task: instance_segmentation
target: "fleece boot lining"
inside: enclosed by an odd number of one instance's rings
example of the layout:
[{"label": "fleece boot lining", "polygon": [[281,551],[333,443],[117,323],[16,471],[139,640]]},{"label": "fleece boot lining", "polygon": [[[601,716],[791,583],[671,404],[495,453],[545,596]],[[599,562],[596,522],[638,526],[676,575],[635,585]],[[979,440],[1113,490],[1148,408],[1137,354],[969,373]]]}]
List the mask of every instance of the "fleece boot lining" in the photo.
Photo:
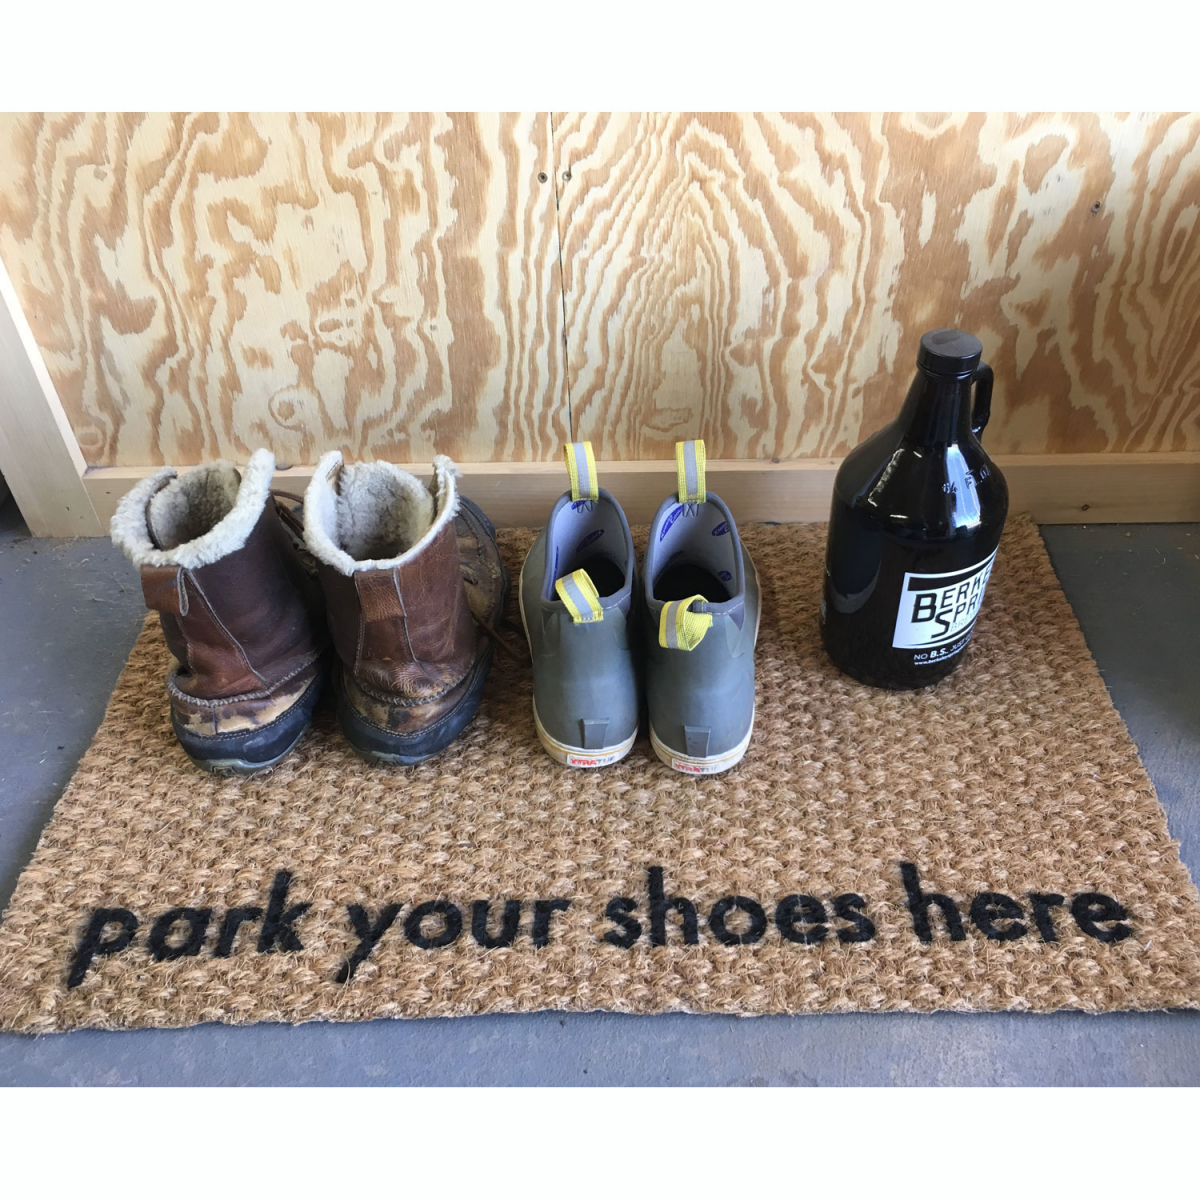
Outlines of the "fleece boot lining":
[{"label": "fleece boot lining", "polygon": [[396,558],[412,547],[428,529],[434,518],[434,500],[429,490],[410,474],[377,469],[388,464],[354,463],[343,467],[339,477],[336,501],[336,532],[338,545],[356,560]]},{"label": "fleece boot lining", "polygon": [[172,550],[207,533],[234,508],[241,479],[240,475],[230,464],[222,462],[201,467],[176,478],[152,497],[147,508],[148,528],[151,539],[160,550]]},{"label": "fleece boot lining", "polygon": [[321,458],[305,496],[305,538],[314,557],[344,574],[397,566],[415,557],[453,519],[457,501],[454,464],[443,455],[434,460],[434,480],[431,487],[393,464],[384,462],[343,463],[341,453],[334,451]]},{"label": "fleece boot lining", "polygon": [[200,466],[179,476],[173,468],[163,468],[142,480],[120,500],[110,526],[111,538],[135,566],[177,566],[192,570],[208,565],[243,547],[268,502],[274,470],[274,456],[266,449],[256,451],[241,474],[231,463],[223,461]]}]

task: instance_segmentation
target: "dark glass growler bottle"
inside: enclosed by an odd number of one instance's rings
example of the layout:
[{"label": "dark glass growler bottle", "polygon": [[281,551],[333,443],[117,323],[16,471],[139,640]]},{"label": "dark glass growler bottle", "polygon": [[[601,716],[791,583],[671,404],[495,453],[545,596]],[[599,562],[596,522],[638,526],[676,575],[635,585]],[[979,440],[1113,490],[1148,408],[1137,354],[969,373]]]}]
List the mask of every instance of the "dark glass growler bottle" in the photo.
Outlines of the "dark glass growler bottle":
[{"label": "dark glass growler bottle", "polygon": [[1007,514],[1008,492],[1003,477],[978,440],[989,418],[993,378],[991,369],[981,362],[982,344],[975,336],[956,330],[935,330],[921,337],[916,374],[898,418],[857,447],[844,461],[836,476],[828,536],[824,588],[820,611],[822,638],[836,666],[863,683],[894,689],[918,688],[945,678],[960,663],[975,624]]}]

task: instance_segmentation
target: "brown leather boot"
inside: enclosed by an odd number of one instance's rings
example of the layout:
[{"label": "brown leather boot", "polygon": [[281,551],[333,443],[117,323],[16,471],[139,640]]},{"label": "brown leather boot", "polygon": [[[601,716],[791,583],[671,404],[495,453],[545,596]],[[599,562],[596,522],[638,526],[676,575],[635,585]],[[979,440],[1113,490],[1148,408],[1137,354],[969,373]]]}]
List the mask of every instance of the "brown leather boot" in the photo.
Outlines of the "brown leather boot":
[{"label": "brown leather boot", "polygon": [[492,660],[492,643],[480,625],[492,628],[502,612],[509,585],[490,522],[473,503],[457,495],[454,463],[442,455],[434,460],[434,480],[428,486],[389,462],[344,464],[339,452],[322,457],[305,496],[305,536],[325,592],[328,619],[340,665],[335,681],[340,727],[357,752],[371,761],[411,766],[438,753],[457,737],[476,711]]},{"label": "brown leather boot", "polygon": [[167,681],[172,723],[182,747],[198,766],[217,773],[247,774],[276,764],[298,743],[308,726],[328,671],[327,639],[320,586],[296,541],[301,535],[301,521],[270,494],[275,457],[259,449],[241,475],[226,461],[200,467],[181,475],[166,467],[141,482],[121,500],[111,524],[112,539],[139,569],[147,607],[158,612],[167,644],[177,662]]}]

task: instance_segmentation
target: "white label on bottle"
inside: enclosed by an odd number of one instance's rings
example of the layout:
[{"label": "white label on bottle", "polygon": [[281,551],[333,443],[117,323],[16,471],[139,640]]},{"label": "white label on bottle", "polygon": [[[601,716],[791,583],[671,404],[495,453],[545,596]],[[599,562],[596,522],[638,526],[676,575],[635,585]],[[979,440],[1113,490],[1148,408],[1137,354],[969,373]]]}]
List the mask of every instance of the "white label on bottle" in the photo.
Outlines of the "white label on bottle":
[{"label": "white label on bottle", "polygon": [[915,572],[905,573],[892,647],[917,651],[913,658],[916,663],[932,663],[950,656],[965,647],[980,609],[995,556],[995,551],[988,559],[959,571],[936,574]]}]

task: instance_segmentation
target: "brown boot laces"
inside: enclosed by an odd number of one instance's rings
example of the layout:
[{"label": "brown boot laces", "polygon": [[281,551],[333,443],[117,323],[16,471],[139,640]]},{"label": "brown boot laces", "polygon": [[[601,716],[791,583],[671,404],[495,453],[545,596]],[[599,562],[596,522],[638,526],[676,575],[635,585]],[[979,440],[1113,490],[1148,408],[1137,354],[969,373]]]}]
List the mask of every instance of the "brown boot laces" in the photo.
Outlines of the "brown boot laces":
[{"label": "brown boot laces", "polygon": [[[506,634],[495,628],[481,617],[472,612],[472,616],[478,626],[509,659],[522,665],[528,665],[532,662],[527,646],[523,640],[514,643]],[[501,623],[504,628],[515,633],[515,624],[504,617]]]}]

